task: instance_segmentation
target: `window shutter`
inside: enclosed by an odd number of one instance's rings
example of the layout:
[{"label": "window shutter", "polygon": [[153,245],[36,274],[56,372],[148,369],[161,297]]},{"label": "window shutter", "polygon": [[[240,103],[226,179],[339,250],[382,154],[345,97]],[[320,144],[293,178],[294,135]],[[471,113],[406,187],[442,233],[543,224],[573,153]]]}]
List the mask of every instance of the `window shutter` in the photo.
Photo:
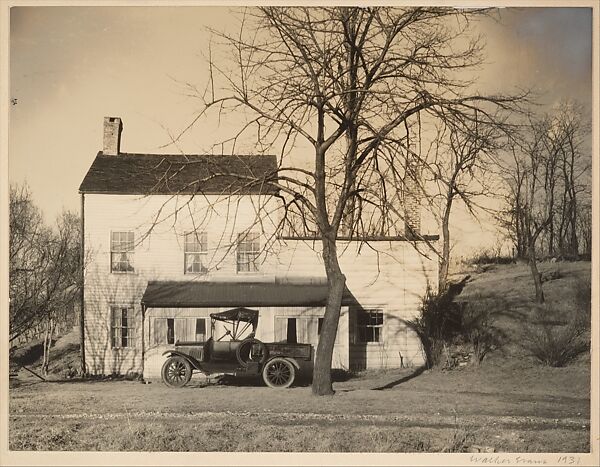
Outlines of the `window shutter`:
[{"label": "window shutter", "polygon": [[318,323],[319,317],[312,317],[307,319],[307,339],[306,343],[309,343],[315,345],[318,343]]},{"label": "window shutter", "polygon": [[178,341],[184,341],[188,340],[187,323],[188,320],[185,318],[175,318],[175,343]]},{"label": "window shutter", "polygon": [[297,318],[296,322],[297,330],[297,339],[298,343],[309,343],[309,339],[310,339],[308,330],[308,326],[309,318]]},{"label": "window shutter", "polygon": [[274,342],[281,342],[287,340],[287,317],[275,317],[274,338]]},{"label": "window shutter", "polygon": [[153,318],[153,345],[159,345],[164,344],[166,341],[167,327],[166,318]]}]

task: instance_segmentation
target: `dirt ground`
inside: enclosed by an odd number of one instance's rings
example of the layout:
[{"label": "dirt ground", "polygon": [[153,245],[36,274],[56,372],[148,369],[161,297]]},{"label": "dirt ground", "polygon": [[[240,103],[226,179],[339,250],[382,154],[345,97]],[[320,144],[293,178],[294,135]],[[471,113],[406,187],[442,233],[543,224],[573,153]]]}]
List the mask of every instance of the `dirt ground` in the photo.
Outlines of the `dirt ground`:
[{"label": "dirt ground", "polygon": [[310,387],[296,387],[286,390],[273,390],[252,381],[218,384],[195,377],[189,386],[172,390],[160,383],[146,384],[136,381],[84,381],[43,382],[21,372],[11,385],[9,438],[11,450],[199,451],[434,452],[461,452],[485,449],[501,452],[588,452],[590,431],[589,372],[586,361],[564,368],[548,368],[522,362],[518,364],[499,361],[484,367],[445,371],[425,371],[410,369],[366,373],[358,377],[335,383],[335,396],[317,398],[311,395]]}]

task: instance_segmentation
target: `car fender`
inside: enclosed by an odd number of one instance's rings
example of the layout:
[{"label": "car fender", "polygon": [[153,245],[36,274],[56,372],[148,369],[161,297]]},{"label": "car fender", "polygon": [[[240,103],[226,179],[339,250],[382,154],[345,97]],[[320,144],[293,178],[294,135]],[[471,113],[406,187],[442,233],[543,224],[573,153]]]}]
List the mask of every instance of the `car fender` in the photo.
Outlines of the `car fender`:
[{"label": "car fender", "polygon": [[179,356],[187,360],[194,369],[201,369],[200,363],[195,359],[189,355],[178,351],[176,350],[170,350],[163,352],[162,356],[164,356],[168,355],[169,357],[174,356]]}]

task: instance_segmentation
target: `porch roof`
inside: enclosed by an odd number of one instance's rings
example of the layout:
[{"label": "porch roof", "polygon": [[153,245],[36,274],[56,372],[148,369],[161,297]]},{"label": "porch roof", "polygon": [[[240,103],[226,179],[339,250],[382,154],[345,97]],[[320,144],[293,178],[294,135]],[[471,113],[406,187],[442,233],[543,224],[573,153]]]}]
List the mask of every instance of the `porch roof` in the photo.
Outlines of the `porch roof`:
[{"label": "porch roof", "polygon": [[[289,283],[281,282],[227,282],[205,281],[200,282],[188,281],[149,281],[141,301],[145,307],[164,308],[238,307],[281,306],[325,306],[328,292],[328,285],[322,282],[316,283],[308,280],[304,283],[298,282]],[[349,305],[355,303],[355,299],[346,287],[342,301],[342,305]]]}]

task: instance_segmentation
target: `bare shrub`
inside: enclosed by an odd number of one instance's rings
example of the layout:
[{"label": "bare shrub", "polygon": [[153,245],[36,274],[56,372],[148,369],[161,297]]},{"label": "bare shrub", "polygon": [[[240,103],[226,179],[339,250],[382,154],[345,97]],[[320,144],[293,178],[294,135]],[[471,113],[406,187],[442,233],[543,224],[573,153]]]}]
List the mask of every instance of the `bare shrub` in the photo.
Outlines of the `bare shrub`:
[{"label": "bare shrub", "polygon": [[517,262],[514,257],[509,255],[505,255],[501,254],[500,250],[496,249],[488,249],[484,248],[477,251],[470,257],[465,259],[464,263],[471,265],[502,264],[512,264]]},{"label": "bare shrub", "polygon": [[586,319],[584,310],[576,309],[569,318],[566,324],[557,324],[552,317],[558,314],[557,310],[547,307],[537,307],[535,312],[537,325],[533,326],[525,326],[525,342],[521,345],[526,351],[544,365],[555,367],[562,367],[567,365],[580,355],[588,350],[590,346],[589,336],[587,330],[589,323]]},{"label": "bare shrub", "polygon": [[436,293],[428,289],[422,303],[419,316],[407,323],[417,334],[421,340],[426,359],[427,368],[442,366],[446,368],[451,368],[460,364],[457,360],[479,364],[490,351],[500,346],[504,335],[493,326],[492,311],[496,308],[496,304],[477,296],[468,303],[459,303],[454,300],[461,292],[469,277],[467,277],[457,284],[451,284],[444,292]]},{"label": "bare shrub", "polygon": [[414,330],[421,340],[426,359],[427,369],[441,364],[448,344],[452,343],[460,329],[462,320],[460,305],[454,302],[455,294],[448,289],[441,293],[437,293],[428,287],[420,308],[420,315],[406,323]]},{"label": "bare shrub", "polygon": [[576,316],[580,326],[587,330],[591,329],[591,282],[581,279],[577,279],[573,285],[574,297],[574,302],[577,312]]},{"label": "bare shrub", "polygon": [[493,311],[497,305],[494,300],[477,297],[473,297],[470,301],[465,304],[463,311],[463,320],[461,334],[462,341],[470,347],[472,354],[470,361],[478,366],[489,353],[501,346],[506,336],[502,331],[494,326]]}]

